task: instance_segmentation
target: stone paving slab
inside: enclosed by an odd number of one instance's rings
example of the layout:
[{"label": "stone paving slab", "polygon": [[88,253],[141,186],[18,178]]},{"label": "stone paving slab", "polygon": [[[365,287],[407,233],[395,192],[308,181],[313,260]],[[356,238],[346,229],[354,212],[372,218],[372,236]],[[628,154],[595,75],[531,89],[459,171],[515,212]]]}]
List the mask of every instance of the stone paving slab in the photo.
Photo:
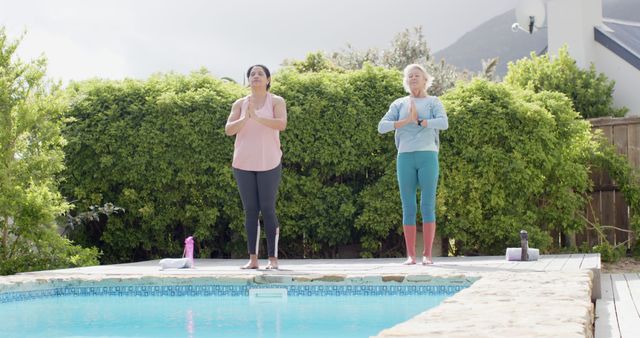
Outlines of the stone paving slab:
[{"label": "stone paving slab", "polygon": [[593,337],[593,328],[594,308],[591,299],[591,270],[581,272],[552,272],[530,273],[496,272],[485,275],[470,287],[445,300],[440,305],[396,326],[382,331],[377,337]]}]

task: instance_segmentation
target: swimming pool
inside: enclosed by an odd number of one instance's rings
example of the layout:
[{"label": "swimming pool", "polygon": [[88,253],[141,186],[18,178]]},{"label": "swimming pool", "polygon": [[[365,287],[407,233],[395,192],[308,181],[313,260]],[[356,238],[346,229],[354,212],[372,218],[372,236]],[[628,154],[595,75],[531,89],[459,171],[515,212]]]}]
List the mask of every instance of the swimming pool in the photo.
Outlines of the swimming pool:
[{"label": "swimming pool", "polygon": [[[332,284],[316,285],[294,284],[281,285],[229,284],[177,285],[133,285],[69,286],[28,291],[8,292],[0,294],[0,316],[4,324],[2,337],[216,337],[368,337],[429,309],[469,285],[427,285],[394,283],[390,285],[338,285]],[[248,297],[251,289],[268,290],[286,290],[287,297]]]}]

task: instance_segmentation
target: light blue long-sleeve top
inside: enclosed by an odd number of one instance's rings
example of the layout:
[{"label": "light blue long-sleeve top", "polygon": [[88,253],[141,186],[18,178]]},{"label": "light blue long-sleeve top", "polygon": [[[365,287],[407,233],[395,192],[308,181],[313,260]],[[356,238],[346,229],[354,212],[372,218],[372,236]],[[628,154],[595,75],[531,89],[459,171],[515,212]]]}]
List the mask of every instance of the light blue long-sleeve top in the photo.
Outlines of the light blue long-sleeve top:
[{"label": "light blue long-sleeve top", "polygon": [[[418,126],[417,123],[410,123],[401,128],[395,130],[395,142],[397,148],[399,153],[405,152],[424,151],[439,151],[439,131],[448,129],[448,119],[446,113],[442,104],[438,97],[433,96],[429,96],[424,98],[412,98],[415,102],[416,107],[418,114],[418,119],[427,121],[427,127]],[[389,110],[380,121],[378,125],[378,132],[383,134],[394,130],[394,123],[405,118],[409,115],[410,97],[407,96],[396,100],[390,105]]]}]

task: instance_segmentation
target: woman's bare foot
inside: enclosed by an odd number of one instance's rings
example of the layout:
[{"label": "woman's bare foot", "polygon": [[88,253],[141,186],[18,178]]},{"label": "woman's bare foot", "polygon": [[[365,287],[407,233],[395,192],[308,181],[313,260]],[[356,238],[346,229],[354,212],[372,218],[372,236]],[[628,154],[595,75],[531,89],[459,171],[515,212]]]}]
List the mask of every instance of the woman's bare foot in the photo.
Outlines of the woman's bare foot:
[{"label": "woman's bare foot", "polygon": [[269,257],[269,262],[265,269],[269,270],[274,269],[272,270],[277,270],[278,268],[278,262],[277,258],[273,257]]},{"label": "woman's bare foot", "polygon": [[251,261],[249,261],[249,262],[241,267],[241,269],[258,269],[259,267],[258,263],[255,263]]},{"label": "woman's bare foot", "polygon": [[248,263],[241,267],[241,269],[258,269],[259,267],[258,258],[257,260],[257,255],[250,254],[250,259]]},{"label": "woman's bare foot", "polygon": [[424,265],[429,265],[433,264],[432,258],[424,257],[423,256],[422,263]]},{"label": "woman's bare foot", "polygon": [[401,264],[405,265],[415,265],[416,263],[415,257],[408,257],[406,261]]}]

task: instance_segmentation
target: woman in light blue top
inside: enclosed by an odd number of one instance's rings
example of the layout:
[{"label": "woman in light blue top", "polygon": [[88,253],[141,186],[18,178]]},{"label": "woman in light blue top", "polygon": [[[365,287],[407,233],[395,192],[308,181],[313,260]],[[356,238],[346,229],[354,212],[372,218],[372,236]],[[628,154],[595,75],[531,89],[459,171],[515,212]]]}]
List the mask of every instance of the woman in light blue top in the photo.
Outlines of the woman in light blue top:
[{"label": "woman in light blue top", "polygon": [[404,235],[408,258],[403,264],[416,264],[415,244],[416,240],[416,214],[417,210],[416,193],[418,186],[421,192],[420,207],[423,225],[424,246],[422,264],[432,264],[432,246],[435,234],[436,224],[435,213],[436,191],[439,173],[438,155],[439,147],[439,131],[448,129],[448,118],[441,102],[437,97],[428,95],[427,90],[433,79],[423,67],[417,64],[411,64],[404,69],[404,88],[410,95],[396,100],[391,104],[389,110],[379,122],[378,131],[382,134],[395,130],[395,143],[398,150],[397,161],[397,176],[402,204]]}]

